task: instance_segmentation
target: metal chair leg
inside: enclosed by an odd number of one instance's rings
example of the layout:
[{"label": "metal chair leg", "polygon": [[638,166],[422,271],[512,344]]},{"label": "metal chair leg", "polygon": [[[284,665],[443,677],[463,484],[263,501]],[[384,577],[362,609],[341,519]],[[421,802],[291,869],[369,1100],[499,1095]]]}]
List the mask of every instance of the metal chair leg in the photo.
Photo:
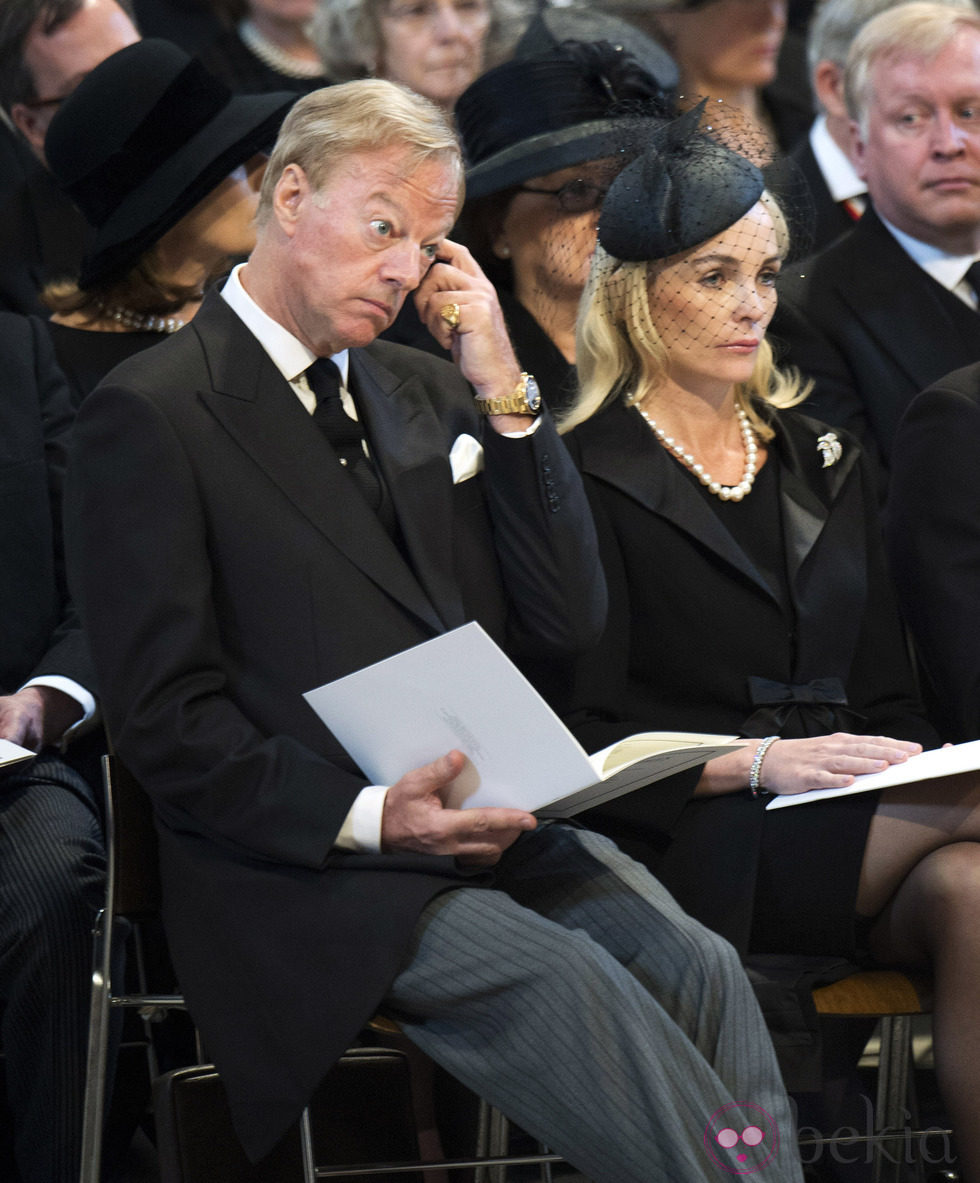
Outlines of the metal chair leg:
[{"label": "metal chair leg", "polygon": [[[489,1156],[490,1134],[490,1120],[491,1108],[488,1102],[480,1097],[478,1111],[475,1152],[476,1157],[483,1158]],[[474,1172],[474,1183],[487,1183],[487,1168],[481,1167]]]},{"label": "metal chair leg", "polygon": [[[496,1108],[491,1107],[490,1116],[490,1136],[489,1149],[491,1157],[503,1157],[508,1153],[510,1124],[506,1116]],[[507,1166],[496,1166],[489,1168],[489,1183],[506,1183],[507,1175]]]},{"label": "metal chair leg", "polygon": [[317,1176],[313,1144],[311,1123],[309,1107],[307,1106],[302,1112],[300,1121],[301,1149],[303,1172],[303,1183],[316,1183]]},{"label": "metal chair leg", "polygon": [[[549,1162],[542,1162],[540,1165],[540,1179],[541,1183],[552,1183],[553,1179],[552,1164]],[[539,1144],[539,1150],[543,1153],[548,1153],[551,1149],[543,1144]]]},{"label": "metal chair leg", "polygon": [[79,1178],[81,1183],[99,1183],[101,1173],[105,1096],[109,1035],[113,923],[106,909],[102,909],[97,915],[94,928],[94,951],[85,1088],[83,1111],[81,1162]]},{"label": "metal chair leg", "polygon": [[[918,1127],[912,1072],[912,1019],[910,1015],[884,1016],[881,1021],[877,1096],[876,1101],[877,1133],[907,1131]],[[873,1183],[901,1183],[906,1180],[923,1183],[924,1176],[922,1160],[915,1154],[907,1154],[908,1138],[897,1138],[876,1142],[873,1158]]]}]

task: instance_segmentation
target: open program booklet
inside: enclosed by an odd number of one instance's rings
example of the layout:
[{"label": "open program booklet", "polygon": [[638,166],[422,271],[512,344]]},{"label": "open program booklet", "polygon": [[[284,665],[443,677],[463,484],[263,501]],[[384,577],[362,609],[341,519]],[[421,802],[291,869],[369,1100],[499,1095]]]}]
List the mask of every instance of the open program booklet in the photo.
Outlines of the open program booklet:
[{"label": "open program booklet", "polygon": [[5,767],[35,758],[36,752],[4,739],[0,739],[0,769]]},{"label": "open program booklet", "polygon": [[303,695],[373,784],[386,785],[455,748],[467,756],[467,763],[451,789],[446,803],[454,807],[505,806],[529,810],[541,816],[569,816],[741,746],[736,737],[683,732],[651,732],[631,736],[590,757],[525,677],[477,623],[471,623]]}]

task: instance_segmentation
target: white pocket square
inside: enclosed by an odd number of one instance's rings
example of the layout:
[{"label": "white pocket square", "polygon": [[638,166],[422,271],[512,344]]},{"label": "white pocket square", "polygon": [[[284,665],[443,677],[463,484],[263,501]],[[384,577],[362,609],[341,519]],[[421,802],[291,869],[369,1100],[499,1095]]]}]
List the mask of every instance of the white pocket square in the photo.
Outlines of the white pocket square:
[{"label": "white pocket square", "polygon": [[457,438],[452,447],[449,458],[453,475],[453,483],[458,484],[476,475],[483,467],[483,449],[481,444],[471,435],[464,433]]}]

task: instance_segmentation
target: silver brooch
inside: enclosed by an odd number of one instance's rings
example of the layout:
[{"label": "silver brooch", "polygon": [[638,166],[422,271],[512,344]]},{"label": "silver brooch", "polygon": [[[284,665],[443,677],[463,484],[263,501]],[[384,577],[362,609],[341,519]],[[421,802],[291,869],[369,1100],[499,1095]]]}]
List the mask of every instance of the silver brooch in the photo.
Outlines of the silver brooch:
[{"label": "silver brooch", "polygon": [[829,432],[817,438],[817,448],[823,459],[823,467],[829,467],[837,463],[842,458],[842,445],[834,432]]}]

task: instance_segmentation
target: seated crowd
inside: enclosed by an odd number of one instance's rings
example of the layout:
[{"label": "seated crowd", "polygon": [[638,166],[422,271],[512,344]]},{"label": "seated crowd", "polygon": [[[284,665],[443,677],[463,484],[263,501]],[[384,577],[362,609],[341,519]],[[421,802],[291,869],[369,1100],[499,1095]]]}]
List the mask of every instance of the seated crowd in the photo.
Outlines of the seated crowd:
[{"label": "seated crowd", "polygon": [[[10,1137],[0,1140],[0,1177],[26,1183],[79,1179],[93,923],[107,873],[99,757],[110,746],[151,798],[159,836],[164,963],[221,1075],[237,1137],[252,1163],[273,1152],[338,1058],[378,1012],[442,1069],[596,1183],[671,1183],[755,1170],[802,1182],[790,1077],[778,1061],[744,963],[776,953],[816,966],[922,968],[933,981],[935,1078],[955,1137],[958,1179],[980,1183],[980,1029],[972,999],[980,967],[980,769],[807,801],[945,744],[980,739],[980,681],[973,658],[980,510],[971,477],[980,434],[980,19],[969,0],[820,0],[789,13],[786,0],[600,0],[541,7],[526,0],[5,0],[0,7],[0,486],[6,511],[0,530],[0,740],[35,755],[0,766],[0,1036]],[[447,807],[466,753],[437,750],[376,786],[308,707],[302,694],[471,621],[483,625],[590,751],[638,730],[718,731],[744,740],[736,750],[563,821],[516,809]],[[126,1129],[105,1181],[125,1180]],[[121,1039],[112,1029],[109,1095]]]}]

